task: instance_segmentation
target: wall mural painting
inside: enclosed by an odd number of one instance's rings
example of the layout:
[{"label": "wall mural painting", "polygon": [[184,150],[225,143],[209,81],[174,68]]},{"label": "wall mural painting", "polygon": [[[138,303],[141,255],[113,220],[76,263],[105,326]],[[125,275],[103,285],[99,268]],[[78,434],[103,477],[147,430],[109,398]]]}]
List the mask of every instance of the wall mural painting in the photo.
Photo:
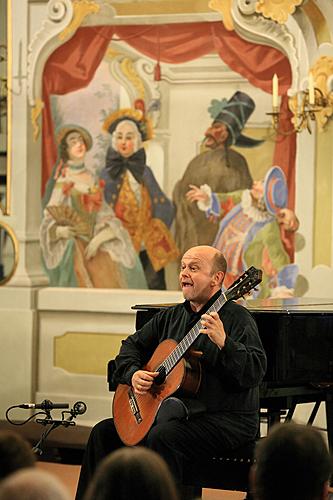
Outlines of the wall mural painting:
[{"label": "wall mural painting", "polygon": [[[237,90],[231,97],[213,96],[208,111],[212,123],[205,132],[202,151],[189,161],[184,173],[175,177],[169,195],[154,173],[161,165],[150,165],[146,155],[147,147],[154,136],[154,123],[146,110],[148,103],[143,96],[131,98],[111,72],[109,63],[102,55],[108,47],[108,43],[98,48],[99,62],[94,69],[90,60],[87,64],[90,74],[87,81],[57,88],[51,77],[52,57],[44,75],[46,109],[51,114],[51,122],[44,126],[43,215],[40,233],[43,262],[51,286],[111,288],[168,289],[165,272],[170,263],[178,263],[183,252],[192,245],[209,244],[221,249],[227,258],[228,270],[225,282],[226,287],[251,264],[263,269],[264,279],[255,297],[293,297],[299,268],[293,262],[294,252],[292,235],[298,228],[299,222],[293,210],[294,197],[293,138],[288,137],[274,145],[273,164],[267,165],[264,177],[259,179],[251,175],[246,152],[260,147],[265,142],[243,134],[243,130],[255,109],[255,102],[248,93]],[[272,67],[262,81],[256,84],[267,91]],[[65,59],[61,46],[54,55],[54,61]],[[182,62],[202,56],[197,50],[186,56]],[[163,107],[159,110],[162,118],[167,111]],[[260,50],[276,50],[262,46]],[[283,91],[289,88],[287,79]],[[195,29],[189,36],[196,37]],[[75,38],[66,44],[75,44]],[[253,78],[247,69],[247,78]],[[97,57],[92,51],[90,58]],[[120,104],[127,100],[129,105]]]}]

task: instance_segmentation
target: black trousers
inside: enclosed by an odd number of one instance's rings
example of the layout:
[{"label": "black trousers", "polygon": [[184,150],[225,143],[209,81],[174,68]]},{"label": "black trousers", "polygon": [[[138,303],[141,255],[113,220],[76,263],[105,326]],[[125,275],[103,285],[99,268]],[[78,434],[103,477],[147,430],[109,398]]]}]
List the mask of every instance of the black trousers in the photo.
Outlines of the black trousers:
[{"label": "black trousers", "polygon": [[155,271],[149,258],[147,253],[144,249],[139,255],[145,275],[148,286],[149,289],[164,290],[166,289],[165,273],[164,268],[160,269],[159,271]]},{"label": "black trousers", "polygon": [[[256,438],[259,423],[256,415],[235,413],[223,414],[218,413],[210,414],[206,413],[194,416],[187,420],[174,420],[153,425],[149,432],[141,444],[159,453],[167,463],[179,488],[182,483],[184,462],[189,461],[204,461],[216,454],[221,454],[225,451],[237,448]],[[92,430],[87,445],[81,469],[77,491],[76,500],[82,500],[85,492],[92,478],[98,463],[111,452],[123,445],[117,433],[112,419],[106,419],[97,424]]]}]

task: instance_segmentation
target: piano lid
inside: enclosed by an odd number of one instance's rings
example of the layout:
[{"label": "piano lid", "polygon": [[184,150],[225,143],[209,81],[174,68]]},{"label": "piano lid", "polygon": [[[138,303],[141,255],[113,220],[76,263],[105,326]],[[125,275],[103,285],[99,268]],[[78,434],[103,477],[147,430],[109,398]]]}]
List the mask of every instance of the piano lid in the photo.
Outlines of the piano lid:
[{"label": "piano lid", "polygon": [[[250,311],[257,323],[260,336],[267,355],[268,366],[264,381],[267,387],[281,387],[328,382],[332,385],[333,377],[333,299],[289,298],[291,299],[282,299],[242,300],[242,304]],[[137,311],[136,328],[138,329],[161,309],[166,309],[175,304],[141,304],[131,307]]]},{"label": "piano lid", "polygon": [[[329,312],[333,313],[333,299],[327,298],[322,298],[294,297],[296,298],[281,299],[277,298],[275,299],[271,298],[267,299],[241,299],[237,301],[251,311],[257,312],[288,313],[292,314],[297,313],[303,313],[307,312],[314,313],[324,313]],[[138,304],[131,307],[131,309],[135,310],[160,309],[164,309],[176,305],[176,303],[157,303],[155,304]]]}]

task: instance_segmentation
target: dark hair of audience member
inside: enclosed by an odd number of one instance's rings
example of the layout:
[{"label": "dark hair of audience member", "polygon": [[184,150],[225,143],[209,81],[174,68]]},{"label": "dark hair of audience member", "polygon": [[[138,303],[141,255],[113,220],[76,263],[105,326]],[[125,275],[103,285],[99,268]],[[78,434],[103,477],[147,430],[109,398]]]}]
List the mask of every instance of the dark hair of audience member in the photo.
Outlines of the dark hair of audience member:
[{"label": "dark hair of audience member", "polygon": [[115,500],[178,500],[178,495],[175,483],[171,474],[164,460],[155,452],[147,448],[140,447],[127,447],[121,448],[113,452],[104,459],[98,467],[85,497],[85,500],[107,500],[111,498]]},{"label": "dark hair of audience member", "polygon": [[70,500],[70,496],[69,492],[57,476],[46,471],[34,468],[19,469],[0,482],[0,500]]},{"label": "dark hair of audience member", "polygon": [[332,469],[332,459],[329,454],[328,447],[319,431],[312,427],[293,423],[276,424],[267,436],[258,442],[255,453],[256,462],[252,473],[254,496],[256,500],[310,500],[319,500],[325,498],[324,494]]},{"label": "dark hair of audience member", "polygon": [[8,430],[2,430],[0,433],[0,479],[4,478],[15,471],[27,467],[31,467],[35,465],[35,455],[31,449],[30,444],[19,434],[14,431]]}]

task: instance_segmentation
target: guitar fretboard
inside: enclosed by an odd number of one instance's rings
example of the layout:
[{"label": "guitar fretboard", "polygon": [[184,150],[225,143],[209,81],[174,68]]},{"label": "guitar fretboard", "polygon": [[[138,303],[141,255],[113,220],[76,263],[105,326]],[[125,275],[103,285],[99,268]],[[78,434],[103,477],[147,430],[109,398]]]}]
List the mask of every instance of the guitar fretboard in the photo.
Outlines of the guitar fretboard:
[{"label": "guitar fretboard", "polygon": [[[175,366],[184,355],[200,334],[200,329],[204,328],[203,327],[200,319],[191,329],[164,361],[156,371],[164,372],[167,376]],[[206,312],[206,314],[213,312],[218,312],[227,301],[228,300],[225,294],[223,292],[218,298],[209,308]]]}]

